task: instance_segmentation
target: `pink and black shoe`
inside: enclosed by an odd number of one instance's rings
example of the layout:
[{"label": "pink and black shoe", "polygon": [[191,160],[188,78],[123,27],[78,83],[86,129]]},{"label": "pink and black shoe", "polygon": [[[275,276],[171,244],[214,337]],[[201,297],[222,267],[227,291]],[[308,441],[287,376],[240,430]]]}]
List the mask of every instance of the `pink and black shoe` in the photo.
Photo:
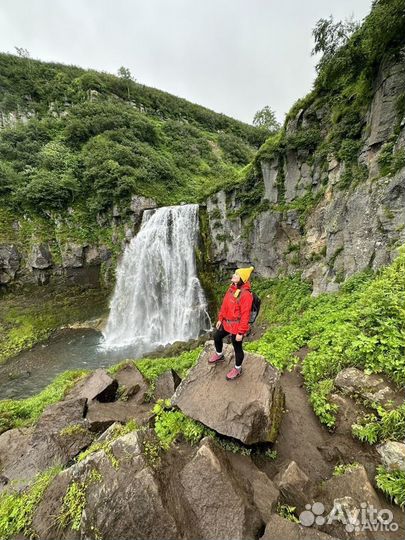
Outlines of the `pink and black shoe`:
[{"label": "pink and black shoe", "polygon": [[236,369],[238,368],[234,367],[226,374],[226,379],[230,381],[231,380],[233,380],[240,376],[242,372],[242,368]]},{"label": "pink and black shoe", "polygon": [[209,358],[208,363],[211,364],[215,364],[224,360],[224,354],[217,354],[216,352]]}]

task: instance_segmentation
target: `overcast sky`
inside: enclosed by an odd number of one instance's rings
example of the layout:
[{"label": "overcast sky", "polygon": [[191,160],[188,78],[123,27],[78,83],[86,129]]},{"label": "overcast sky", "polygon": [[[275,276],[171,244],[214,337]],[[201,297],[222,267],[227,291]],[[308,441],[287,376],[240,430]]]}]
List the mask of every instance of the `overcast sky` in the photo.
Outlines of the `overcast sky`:
[{"label": "overcast sky", "polygon": [[128,67],[138,82],[161,89],[250,123],[256,111],[267,104],[274,109],[280,122],[294,102],[310,91],[315,75],[314,65],[317,60],[309,55],[313,46],[312,29],[319,18],[333,16],[337,20],[353,17],[360,21],[371,9],[371,0],[37,0],[0,0],[0,51],[15,53],[15,46],[26,48],[34,58],[101,70],[116,74],[120,66]]}]

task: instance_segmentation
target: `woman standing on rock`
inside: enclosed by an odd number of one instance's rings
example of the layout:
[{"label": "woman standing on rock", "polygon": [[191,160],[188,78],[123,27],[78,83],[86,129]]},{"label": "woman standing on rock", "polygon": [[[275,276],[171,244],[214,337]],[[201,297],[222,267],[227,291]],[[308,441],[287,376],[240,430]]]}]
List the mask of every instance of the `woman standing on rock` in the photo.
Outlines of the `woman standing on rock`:
[{"label": "woman standing on rock", "polygon": [[224,360],[223,349],[223,338],[230,334],[235,354],[235,366],[226,375],[226,380],[233,380],[240,376],[242,372],[242,364],[244,357],[242,345],[243,338],[249,330],[249,321],[253,300],[249,279],[254,267],[252,266],[248,268],[241,268],[236,270],[231,279],[231,284],[224,297],[214,332],[214,340],[216,352],[211,357],[208,361],[211,365]]}]

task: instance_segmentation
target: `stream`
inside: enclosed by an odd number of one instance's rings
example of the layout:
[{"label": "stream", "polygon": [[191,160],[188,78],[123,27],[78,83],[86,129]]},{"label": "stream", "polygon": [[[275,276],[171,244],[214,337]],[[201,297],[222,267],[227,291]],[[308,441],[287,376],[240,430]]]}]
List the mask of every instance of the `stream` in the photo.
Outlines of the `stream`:
[{"label": "stream", "polygon": [[34,395],[41,391],[61,373],[68,370],[93,370],[99,368],[106,368],[128,358],[138,358],[158,347],[152,345],[148,347],[142,342],[124,348],[108,349],[103,348],[104,339],[101,333],[95,330],[87,328],[67,329],[59,330],[45,342],[36,344],[33,348],[22,352],[10,359],[4,364],[0,365],[0,399],[20,399]]}]

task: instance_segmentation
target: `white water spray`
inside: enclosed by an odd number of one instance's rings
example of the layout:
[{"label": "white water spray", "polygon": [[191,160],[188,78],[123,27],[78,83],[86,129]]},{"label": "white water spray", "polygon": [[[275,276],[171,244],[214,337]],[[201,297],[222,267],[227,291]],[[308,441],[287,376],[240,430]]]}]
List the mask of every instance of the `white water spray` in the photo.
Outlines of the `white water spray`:
[{"label": "white water spray", "polygon": [[116,286],[110,306],[110,313],[104,335],[105,339],[104,347],[124,347],[134,345],[147,351],[159,345],[197,338],[201,332],[210,328],[206,299],[197,275],[194,249],[198,238],[198,205],[183,205],[144,211],[141,230],[125,250],[121,263],[117,269]]}]

